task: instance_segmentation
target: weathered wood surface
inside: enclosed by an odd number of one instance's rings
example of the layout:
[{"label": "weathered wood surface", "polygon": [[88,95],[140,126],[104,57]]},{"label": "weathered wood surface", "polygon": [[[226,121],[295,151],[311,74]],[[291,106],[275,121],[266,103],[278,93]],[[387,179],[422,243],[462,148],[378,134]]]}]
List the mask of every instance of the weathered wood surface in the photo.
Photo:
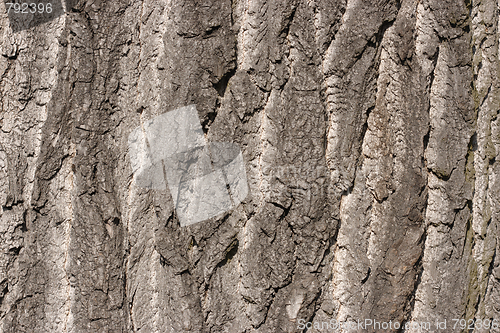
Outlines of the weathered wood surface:
[{"label": "weathered wood surface", "polygon": [[[430,322],[457,319],[500,319],[500,170],[499,3],[495,0],[277,0],[133,0],[77,0],[66,2],[66,14],[31,28],[13,33],[4,6],[0,3],[0,332],[296,332],[299,321],[362,320],[370,318],[383,322]],[[181,228],[169,191],[138,188],[133,179],[127,143],[128,134],[143,122],[171,110],[195,103],[207,141],[236,142],[243,152],[250,194],[245,201],[222,217]],[[500,332],[497,328],[474,332]]]}]

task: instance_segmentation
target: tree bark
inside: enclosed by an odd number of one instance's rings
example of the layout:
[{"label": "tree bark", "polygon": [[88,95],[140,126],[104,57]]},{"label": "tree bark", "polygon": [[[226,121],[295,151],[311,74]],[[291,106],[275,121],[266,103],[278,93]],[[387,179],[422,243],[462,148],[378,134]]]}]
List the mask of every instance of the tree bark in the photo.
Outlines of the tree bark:
[{"label": "tree bark", "polygon": [[[379,332],[368,320],[410,326],[407,332],[423,332],[416,324],[430,323],[429,333],[439,331],[435,323],[447,320],[447,332],[465,331],[454,319],[472,320],[475,332],[500,332],[500,139],[499,30],[500,0],[203,0],[94,0],[64,1],[64,12],[48,20],[33,21],[22,29],[0,4],[0,101],[0,332],[322,332],[315,325],[341,323],[340,332]],[[160,114],[195,104],[206,142],[235,142],[242,151],[249,193],[240,205],[215,218],[181,227],[170,190],[138,187],[132,167],[128,138],[132,131]],[[485,319],[498,323],[495,329],[478,324]],[[385,332],[403,332],[394,324]]]}]

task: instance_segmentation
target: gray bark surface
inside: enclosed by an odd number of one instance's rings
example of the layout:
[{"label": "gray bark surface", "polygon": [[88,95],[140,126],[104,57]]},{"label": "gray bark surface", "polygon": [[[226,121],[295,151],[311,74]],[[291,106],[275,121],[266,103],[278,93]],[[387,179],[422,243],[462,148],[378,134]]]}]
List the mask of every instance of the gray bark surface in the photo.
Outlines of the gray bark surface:
[{"label": "gray bark surface", "polygon": [[[177,0],[73,0],[64,2],[66,13],[26,29],[14,31],[4,6],[0,5],[0,332],[235,332],[322,332],[316,329],[298,329],[299,322],[353,322],[371,319],[381,322],[429,322],[448,321],[448,332],[462,332],[452,328],[452,319],[500,320],[500,89],[499,28],[500,0]],[[235,142],[242,150],[250,194],[239,206],[218,217],[181,228],[169,190],[142,189],[134,181],[127,140],[132,130],[160,114],[195,103],[207,142]],[[473,332],[500,332],[500,328],[475,328]],[[373,327],[339,332],[376,332]]]}]

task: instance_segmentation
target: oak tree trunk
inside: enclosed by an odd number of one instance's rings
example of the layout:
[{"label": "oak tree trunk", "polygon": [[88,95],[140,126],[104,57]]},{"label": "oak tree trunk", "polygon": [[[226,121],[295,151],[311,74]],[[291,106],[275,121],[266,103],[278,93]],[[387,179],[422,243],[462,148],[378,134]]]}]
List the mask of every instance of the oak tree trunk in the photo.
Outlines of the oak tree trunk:
[{"label": "oak tree trunk", "polygon": [[[111,0],[77,0],[63,3],[65,13],[23,26],[0,3],[0,332],[263,332],[320,332],[304,323],[344,323],[372,320],[384,323],[431,323],[433,332],[437,321],[447,320],[447,332],[459,332],[452,319],[496,320],[498,328],[475,328],[473,332],[500,332],[500,145],[499,26],[500,4],[497,0]],[[182,227],[169,189],[150,189],[138,186],[132,168],[128,138],[132,131],[160,114],[195,104],[206,142],[234,142],[242,151],[249,193],[241,204],[217,217]],[[373,326],[357,327],[356,332],[380,332]],[[384,332],[402,332],[394,326]],[[412,326],[407,332],[421,332]]]}]

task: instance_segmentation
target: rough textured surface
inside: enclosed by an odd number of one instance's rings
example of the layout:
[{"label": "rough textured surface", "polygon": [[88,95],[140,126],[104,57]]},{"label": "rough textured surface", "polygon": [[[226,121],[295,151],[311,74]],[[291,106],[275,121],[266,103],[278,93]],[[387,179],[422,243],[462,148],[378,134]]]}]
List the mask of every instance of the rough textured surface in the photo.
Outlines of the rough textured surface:
[{"label": "rough textured surface", "polygon": [[[499,31],[500,0],[205,0],[66,1],[66,14],[32,28],[13,33],[5,8],[0,4],[0,332],[296,332],[299,320],[318,322],[336,320],[343,322],[371,319],[404,323],[459,319],[500,319],[500,88]],[[133,182],[127,142],[130,132],[144,122],[170,110],[195,103],[207,141],[236,142],[243,152],[250,194],[242,204],[221,217],[181,228],[169,190],[145,190]],[[477,329],[473,332],[500,332],[496,329]],[[355,331],[373,332],[372,327]]]}]

